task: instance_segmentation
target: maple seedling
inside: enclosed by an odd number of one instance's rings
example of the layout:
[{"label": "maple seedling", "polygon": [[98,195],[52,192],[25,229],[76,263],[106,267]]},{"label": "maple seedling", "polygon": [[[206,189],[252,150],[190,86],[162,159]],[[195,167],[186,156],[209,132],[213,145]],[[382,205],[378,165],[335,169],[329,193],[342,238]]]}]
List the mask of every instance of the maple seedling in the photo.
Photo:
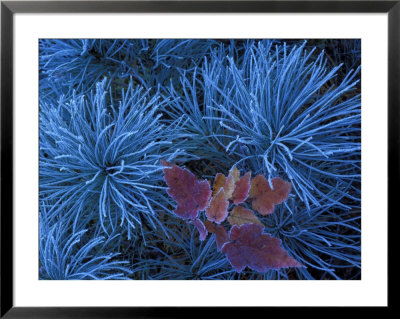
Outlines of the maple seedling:
[{"label": "maple seedling", "polygon": [[[251,173],[247,172],[244,176],[240,177],[240,171],[234,166],[226,177],[220,173],[216,175],[212,191],[208,180],[200,180],[188,170],[162,160],[165,181],[168,186],[167,193],[178,203],[174,213],[179,217],[194,225],[198,231],[200,240],[206,240],[208,233],[215,234],[217,249],[225,254],[230,263],[236,271],[240,272],[246,267],[259,272],[264,272],[270,269],[277,269],[291,267],[302,267],[300,263],[291,257],[281,246],[281,240],[263,232],[265,227],[256,215],[253,209],[262,215],[267,215],[273,213],[275,206],[284,202],[288,197],[291,190],[291,183],[276,177],[269,181],[262,175],[258,175],[251,179]],[[253,210],[240,206],[236,206],[243,203],[251,199]],[[199,212],[205,210],[206,219],[204,223],[199,219]],[[228,232],[222,223],[227,219],[232,228]],[[229,213],[228,209],[230,200],[235,207]]]}]

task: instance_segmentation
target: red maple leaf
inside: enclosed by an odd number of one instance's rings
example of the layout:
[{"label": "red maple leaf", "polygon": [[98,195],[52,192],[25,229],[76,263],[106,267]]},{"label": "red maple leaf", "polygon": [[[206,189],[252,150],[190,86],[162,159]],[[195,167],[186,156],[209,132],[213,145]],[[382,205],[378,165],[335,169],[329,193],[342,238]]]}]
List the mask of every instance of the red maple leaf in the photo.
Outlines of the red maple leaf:
[{"label": "red maple leaf", "polygon": [[207,209],[206,212],[207,219],[212,222],[219,224],[227,218],[228,212],[227,210],[229,203],[226,199],[225,193],[223,188],[221,188],[218,192],[211,200],[210,204]]},{"label": "red maple leaf", "polygon": [[236,205],[245,202],[248,197],[249,192],[250,188],[250,184],[251,172],[247,172],[244,176],[239,179],[235,184],[235,188],[232,196],[234,204]]},{"label": "red maple leaf", "polygon": [[176,201],[178,205],[174,212],[175,214],[183,219],[196,219],[199,211],[205,210],[208,205],[211,194],[210,186],[207,180],[198,180],[195,175],[186,169],[181,168],[166,161],[162,160],[161,162],[164,167],[165,180],[168,186],[167,193]]},{"label": "red maple leaf", "polygon": [[301,267],[302,265],[294,259],[288,255],[286,251],[281,246],[281,240],[280,240],[262,232],[264,228],[262,225],[256,224],[244,224],[239,227],[235,225],[232,228],[229,234],[229,241],[223,245],[222,252],[225,253],[231,265],[235,268],[237,272],[240,272],[247,266],[252,269],[260,272],[264,272],[270,269],[277,269],[289,267]]},{"label": "red maple leaf", "polygon": [[272,185],[274,189],[271,188],[269,183],[264,176],[260,174],[253,178],[251,182],[251,187],[249,193],[249,198],[253,198],[252,208],[258,212],[263,215],[267,215],[273,213],[275,205],[279,204],[283,202],[287,199],[289,194],[291,190],[291,183],[285,181],[278,177],[271,180]]},{"label": "red maple leaf", "polygon": [[228,232],[226,230],[222,225],[218,225],[207,220],[206,220],[204,224],[208,232],[211,233],[215,234],[215,238],[218,250],[221,250],[223,245],[229,240]]},{"label": "red maple leaf", "polygon": [[197,218],[198,219],[191,220],[190,223],[194,225],[197,229],[199,232],[199,238],[201,241],[205,240],[208,234],[207,230],[205,226],[201,220]]}]

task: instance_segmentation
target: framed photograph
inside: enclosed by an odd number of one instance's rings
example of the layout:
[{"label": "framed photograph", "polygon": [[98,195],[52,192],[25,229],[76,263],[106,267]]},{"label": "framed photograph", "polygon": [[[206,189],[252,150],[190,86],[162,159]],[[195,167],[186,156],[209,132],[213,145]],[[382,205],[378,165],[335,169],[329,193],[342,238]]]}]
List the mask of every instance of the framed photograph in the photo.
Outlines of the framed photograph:
[{"label": "framed photograph", "polygon": [[265,307],[278,311],[283,307],[378,307],[389,310],[389,210],[395,211],[393,196],[398,182],[398,157],[400,10],[399,1],[1,1],[1,318],[37,318],[78,317],[82,318],[187,317],[191,311],[225,313],[235,307],[245,307],[250,311]]}]

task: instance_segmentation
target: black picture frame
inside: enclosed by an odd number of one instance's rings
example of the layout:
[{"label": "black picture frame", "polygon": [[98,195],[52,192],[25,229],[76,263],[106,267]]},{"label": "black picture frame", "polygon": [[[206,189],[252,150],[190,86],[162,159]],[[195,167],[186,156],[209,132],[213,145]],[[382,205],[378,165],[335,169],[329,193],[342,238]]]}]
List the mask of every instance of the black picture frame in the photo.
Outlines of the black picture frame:
[{"label": "black picture frame", "polygon": [[[284,13],[388,13],[388,19],[388,153],[388,194],[389,212],[398,213],[398,205],[395,201],[399,179],[399,151],[400,137],[398,124],[400,107],[400,0],[392,1],[312,1],[278,1],[273,1],[1,1],[1,239],[1,275],[0,279],[1,291],[1,318],[162,318],[190,317],[195,314],[228,316],[227,309],[222,308],[212,309],[194,309],[172,307],[162,308],[100,307],[29,308],[15,307],[13,296],[13,151],[13,23],[14,13],[89,13],[156,12],[165,13],[170,12],[181,13],[204,12],[241,12],[252,13],[261,12]],[[307,314],[308,309],[296,308],[297,315]],[[386,310],[390,309],[390,297],[387,306],[382,308]],[[268,309],[269,315],[279,309]],[[387,244],[393,243],[389,235]],[[251,316],[251,312],[246,311],[246,316]],[[341,309],[330,309],[335,312]]]}]

